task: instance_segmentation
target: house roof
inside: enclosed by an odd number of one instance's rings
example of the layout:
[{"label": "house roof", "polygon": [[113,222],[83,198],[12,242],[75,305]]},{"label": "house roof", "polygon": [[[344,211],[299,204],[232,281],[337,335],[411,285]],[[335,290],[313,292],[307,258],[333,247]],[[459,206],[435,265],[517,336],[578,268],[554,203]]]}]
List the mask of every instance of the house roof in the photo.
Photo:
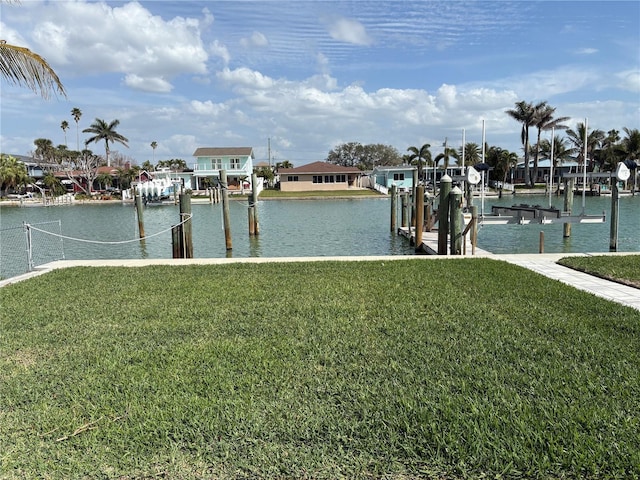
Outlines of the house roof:
[{"label": "house roof", "polygon": [[232,155],[245,156],[253,156],[252,147],[198,147],[192,156],[199,157],[228,156]]},{"label": "house roof", "polygon": [[360,174],[361,170],[355,167],[346,167],[322,161],[316,161],[299,167],[287,169],[279,169],[278,172],[280,175],[287,174],[314,174],[337,173],[341,174],[354,173]]},{"label": "house roof", "polygon": [[374,171],[410,171],[417,170],[417,167],[412,165],[397,165],[393,166],[376,166],[374,167]]}]

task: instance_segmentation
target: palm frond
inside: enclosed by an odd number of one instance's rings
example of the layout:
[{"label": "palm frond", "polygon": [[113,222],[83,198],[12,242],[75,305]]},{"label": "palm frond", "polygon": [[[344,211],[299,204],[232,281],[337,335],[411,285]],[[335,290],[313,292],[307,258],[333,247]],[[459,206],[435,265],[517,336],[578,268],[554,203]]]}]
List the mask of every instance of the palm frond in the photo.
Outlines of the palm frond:
[{"label": "palm frond", "polygon": [[41,95],[43,98],[48,99],[51,93],[59,94],[66,97],[66,92],[62,83],[57,75],[44,58],[26,48],[9,44],[5,40],[0,40],[0,74],[11,84],[26,87]]}]

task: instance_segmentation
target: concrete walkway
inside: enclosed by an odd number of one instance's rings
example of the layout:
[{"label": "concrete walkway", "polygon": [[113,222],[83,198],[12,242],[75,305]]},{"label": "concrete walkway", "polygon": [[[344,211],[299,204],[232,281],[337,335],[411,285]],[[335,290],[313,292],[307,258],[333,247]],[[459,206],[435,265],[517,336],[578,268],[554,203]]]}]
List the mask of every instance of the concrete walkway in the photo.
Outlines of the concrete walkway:
[{"label": "concrete walkway", "polygon": [[474,257],[423,255],[393,256],[323,257],[287,257],[213,258],[187,259],[143,259],[129,260],[125,259],[91,260],[67,260],[54,262],[40,266],[35,271],[0,281],[0,287],[21,281],[56,269],[80,266],[139,267],[151,265],[224,264],[233,263],[256,263],[322,261],[390,261],[404,259],[412,259],[444,261],[454,258],[487,258],[508,262],[528,269],[595,295],[630,307],[640,311],[640,289],[635,288],[606,280],[567,268],[556,263],[561,258],[569,256],[588,256],[637,254],[637,252],[619,253],[565,254],[504,254],[496,255],[482,252]]}]

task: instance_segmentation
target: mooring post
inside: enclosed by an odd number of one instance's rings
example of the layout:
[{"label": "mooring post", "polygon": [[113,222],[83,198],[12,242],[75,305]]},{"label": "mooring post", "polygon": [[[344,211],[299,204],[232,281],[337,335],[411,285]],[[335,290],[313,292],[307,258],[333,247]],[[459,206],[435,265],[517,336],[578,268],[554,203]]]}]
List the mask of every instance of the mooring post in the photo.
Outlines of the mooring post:
[{"label": "mooring post", "polygon": [[456,186],[450,191],[449,196],[450,226],[450,255],[462,255],[462,198],[462,190]]},{"label": "mooring post", "polygon": [[407,194],[403,192],[400,196],[401,198],[401,226],[402,228],[407,227]]},{"label": "mooring post", "polygon": [[449,208],[449,195],[452,185],[452,178],[446,174],[440,179],[440,193],[439,191],[440,202],[438,208],[438,255],[447,255],[448,226]]},{"label": "mooring post", "polygon": [[472,217],[473,227],[472,225],[471,235],[472,255],[475,255],[475,250],[477,245],[478,223],[478,207],[474,205],[471,206]]},{"label": "mooring post", "polygon": [[545,238],[544,231],[540,231],[539,236],[539,252],[540,254],[544,253],[544,244]]},{"label": "mooring post", "polygon": [[171,227],[172,241],[172,258],[176,259],[177,258],[183,258],[182,255],[183,250],[181,242],[182,235],[181,233],[182,225],[175,225]]},{"label": "mooring post", "polygon": [[190,194],[179,194],[179,203],[180,217],[182,225],[182,242],[183,258],[193,258],[192,222],[191,217],[192,217],[191,208],[191,198]]},{"label": "mooring post", "polygon": [[423,239],[424,219],[424,186],[420,185],[416,189],[416,193],[415,210],[416,214],[415,237],[415,251],[418,251],[421,247]]},{"label": "mooring post", "polygon": [[396,204],[397,200],[397,187],[394,183],[391,188],[391,201],[390,224],[390,228],[391,232],[395,232],[396,228],[396,220],[397,208]]},{"label": "mooring post", "polygon": [[411,226],[415,227],[416,223],[416,210],[417,186],[418,182],[417,175],[417,169],[412,170],[412,179],[411,202]]},{"label": "mooring post", "polygon": [[258,214],[257,210],[258,194],[256,187],[257,183],[257,174],[253,172],[251,176],[252,184],[252,194],[251,196],[253,209],[254,211],[253,215],[254,231],[254,235],[258,235],[260,234]]},{"label": "mooring post", "polygon": [[612,180],[611,191],[611,213],[610,236],[610,240],[609,251],[617,251],[618,230],[619,212],[618,210],[619,202],[618,180],[614,175],[611,180]]},{"label": "mooring post", "polygon": [[429,198],[425,204],[425,231],[430,233],[433,227],[433,207],[432,200],[430,199]]},{"label": "mooring post", "polygon": [[138,224],[139,234],[139,238],[142,239],[145,237],[144,225],[143,216],[143,206],[142,197],[139,193],[134,190],[134,194]]},{"label": "mooring post", "polygon": [[[570,214],[572,213],[573,204],[574,196],[574,179],[572,178],[564,181],[564,211]],[[563,228],[563,237],[567,238],[571,236],[571,223],[564,223]]]},{"label": "mooring post", "polygon": [[220,180],[220,185],[222,194],[223,220],[225,234],[225,238],[226,250],[232,250],[232,243],[230,223],[229,210],[229,204],[227,184],[227,175],[226,170],[220,170],[219,176]]}]

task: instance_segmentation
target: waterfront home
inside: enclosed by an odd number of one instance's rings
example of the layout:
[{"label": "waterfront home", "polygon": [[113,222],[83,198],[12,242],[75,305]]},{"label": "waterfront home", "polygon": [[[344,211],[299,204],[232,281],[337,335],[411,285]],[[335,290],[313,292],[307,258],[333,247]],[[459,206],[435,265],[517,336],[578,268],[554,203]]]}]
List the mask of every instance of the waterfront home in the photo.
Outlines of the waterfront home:
[{"label": "waterfront home", "polygon": [[[582,170],[576,159],[568,159],[566,160],[556,161],[553,174],[554,176],[554,184],[558,184],[563,174],[568,173],[577,173]],[[535,183],[547,183],[550,174],[551,166],[551,161],[547,158],[540,158],[538,162],[538,175],[536,179],[534,179]],[[514,171],[512,169],[513,178],[511,182],[516,184],[525,182],[525,169],[524,160],[519,160]],[[530,171],[530,175],[533,175],[534,160],[530,158],[529,163]]]},{"label": "waterfront home", "polygon": [[384,192],[384,189],[390,189],[394,184],[399,191],[407,191],[413,189],[413,180],[414,172],[418,169],[414,166],[408,165],[398,165],[394,166],[375,166],[370,176],[372,180],[373,187]]},{"label": "waterfront home", "polygon": [[[213,184],[217,184],[220,170],[225,170],[227,175],[228,189],[235,190],[251,189],[251,176],[253,172],[253,164],[254,156],[252,147],[201,147],[196,149],[193,155],[196,159],[193,169],[193,190],[202,190],[207,188],[207,183]],[[208,183],[205,179],[209,179]]]},{"label": "waterfront home", "polygon": [[279,169],[278,173],[280,180],[280,190],[292,192],[311,191],[318,191],[322,190],[327,191],[346,190],[352,188],[361,188],[360,182],[361,172],[357,167],[346,167],[322,161],[318,161],[294,168]]}]

